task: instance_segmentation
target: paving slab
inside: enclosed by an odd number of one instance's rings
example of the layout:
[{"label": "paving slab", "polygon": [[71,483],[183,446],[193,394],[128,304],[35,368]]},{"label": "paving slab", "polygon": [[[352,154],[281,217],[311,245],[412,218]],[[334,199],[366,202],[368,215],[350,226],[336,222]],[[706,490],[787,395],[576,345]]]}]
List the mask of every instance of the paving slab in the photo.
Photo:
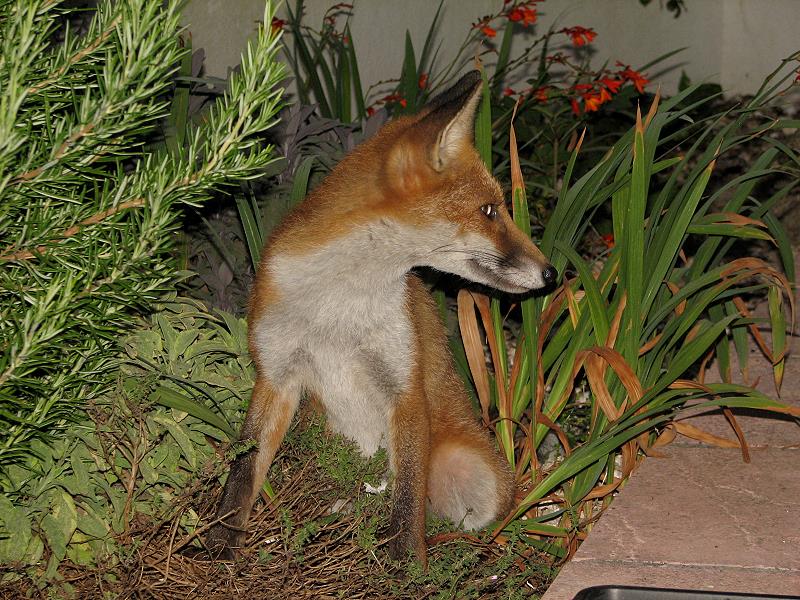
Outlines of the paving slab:
[{"label": "paving slab", "polygon": [[800,569],[800,522],[796,511],[800,494],[800,450],[753,450],[750,464],[744,463],[738,450],[694,447],[669,447],[667,458],[648,458],[640,467],[621,494],[609,507],[581,548],[582,558],[610,559],[666,563],[739,567]]},{"label": "paving slab", "polygon": [[544,600],[571,598],[578,590],[595,585],[643,585],[676,589],[714,589],[724,591],[800,594],[800,521],[797,516],[800,505],[800,449],[766,449],[753,451],[751,463],[743,463],[739,450],[675,445],[666,448],[667,458],[647,458],[590,533],[587,539],[544,596]]}]

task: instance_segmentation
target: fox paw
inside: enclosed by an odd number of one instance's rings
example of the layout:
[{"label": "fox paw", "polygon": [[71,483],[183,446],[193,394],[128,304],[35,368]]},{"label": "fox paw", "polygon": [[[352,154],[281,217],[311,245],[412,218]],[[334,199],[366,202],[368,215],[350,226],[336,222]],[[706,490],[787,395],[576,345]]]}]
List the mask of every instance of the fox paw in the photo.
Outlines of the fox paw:
[{"label": "fox paw", "polygon": [[237,553],[237,549],[241,547],[244,536],[241,532],[236,531],[220,525],[215,525],[210,531],[208,536],[205,541],[205,546],[211,559],[218,561],[230,561],[235,560]]},{"label": "fox paw", "polygon": [[420,539],[409,531],[399,530],[390,526],[386,532],[387,541],[386,544],[387,552],[392,560],[399,561],[405,560],[410,557],[420,562],[424,569],[427,565],[427,549],[424,536]]}]

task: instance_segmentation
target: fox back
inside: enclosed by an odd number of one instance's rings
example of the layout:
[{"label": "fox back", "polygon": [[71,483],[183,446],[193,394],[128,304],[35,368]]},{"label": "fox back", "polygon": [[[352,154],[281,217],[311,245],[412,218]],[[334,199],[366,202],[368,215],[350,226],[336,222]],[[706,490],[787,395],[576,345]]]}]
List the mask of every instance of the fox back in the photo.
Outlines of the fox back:
[{"label": "fox back", "polygon": [[367,456],[386,446],[394,478],[388,549],[395,558],[410,550],[425,563],[425,506],[469,529],[482,527],[507,512],[513,497],[513,482],[507,463],[499,457],[489,436],[477,423],[447,347],[446,334],[430,294],[411,269],[430,266],[506,292],[521,293],[553,283],[557,274],[537,247],[514,224],[505,207],[501,188],[484,166],[473,143],[474,118],[481,91],[481,74],[472,71],[414,116],[395,119],[346,157],[273,233],[265,249],[251,296],[249,316],[250,347],[258,375],[240,438],[256,440],[258,447],[234,460],[217,513],[220,523],[212,528],[207,543],[212,552],[229,556],[242,542],[251,507],[304,392],[325,409],[328,427],[354,440]]}]

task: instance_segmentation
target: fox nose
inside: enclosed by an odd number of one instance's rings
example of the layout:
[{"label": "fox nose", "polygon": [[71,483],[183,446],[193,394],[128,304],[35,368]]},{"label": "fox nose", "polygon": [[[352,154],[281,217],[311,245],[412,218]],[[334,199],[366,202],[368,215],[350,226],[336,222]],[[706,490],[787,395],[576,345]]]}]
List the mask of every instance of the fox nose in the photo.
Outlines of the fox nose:
[{"label": "fox nose", "polygon": [[552,265],[548,265],[542,272],[542,277],[545,284],[549,285],[555,282],[558,276],[558,272]]}]

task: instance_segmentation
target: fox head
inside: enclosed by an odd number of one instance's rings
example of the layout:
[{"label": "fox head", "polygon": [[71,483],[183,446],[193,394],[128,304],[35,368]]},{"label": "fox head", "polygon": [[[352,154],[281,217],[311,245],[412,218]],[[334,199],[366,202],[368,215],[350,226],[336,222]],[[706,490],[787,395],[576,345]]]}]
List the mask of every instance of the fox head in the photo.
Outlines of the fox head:
[{"label": "fox head", "polygon": [[474,120],[482,89],[481,75],[477,70],[463,76],[455,85],[432,100],[415,116],[401,118],[387,125],[381,133],[385,159],[381,180],[386,188],[383,194],[403,216],[403,221],[411,221],[416,232],[427,232],[431,240],[419,240],[420,251],[415,266],[429,266],[506,292],[521,293],[545,287],[556,281],[557,273],[537,246],[516,226],[508,212],[500,185],[487,170],[474,145]]}]

